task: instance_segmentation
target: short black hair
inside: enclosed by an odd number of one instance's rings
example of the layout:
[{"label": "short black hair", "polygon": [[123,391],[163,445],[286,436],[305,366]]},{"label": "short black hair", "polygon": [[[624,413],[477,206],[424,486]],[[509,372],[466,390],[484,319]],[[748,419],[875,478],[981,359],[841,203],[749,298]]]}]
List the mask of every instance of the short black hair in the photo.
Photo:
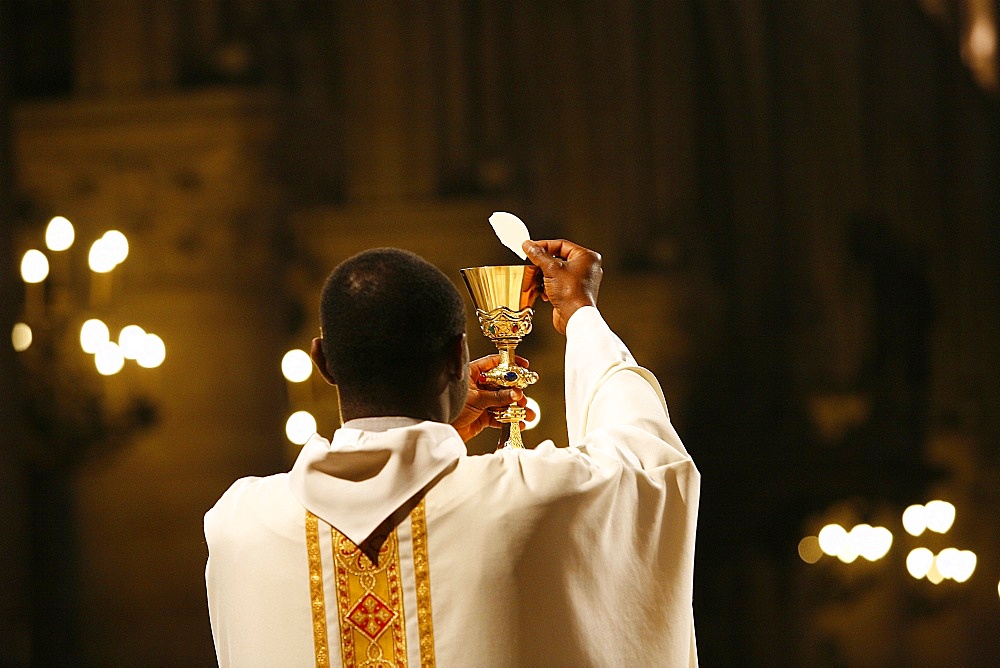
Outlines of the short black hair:
[{"label": "short black hair", "polygon": [[442,358],[446,344],[465,333],[465,311],[463,302],[453,283],[436,267],[412,252],[395,248],[375,248],[352,256],[336,267],[326,280],[321,294],[320,313],[323,347],[329,371],[340,387],[363,392],[377,391],[405,381],[400,372],[417,375],[410,378],[415,382]]}]

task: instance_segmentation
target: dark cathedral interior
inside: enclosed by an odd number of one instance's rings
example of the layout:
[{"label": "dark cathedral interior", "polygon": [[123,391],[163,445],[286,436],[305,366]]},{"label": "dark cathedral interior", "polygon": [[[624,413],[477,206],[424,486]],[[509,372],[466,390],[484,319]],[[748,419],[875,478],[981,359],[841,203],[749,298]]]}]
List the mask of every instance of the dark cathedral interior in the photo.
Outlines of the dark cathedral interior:
[{"label": "dark cathedral interior", "polygon": [[[235,478],[286,471],[297,451],[286,420],[308,410],[325,435],[338,426],[336,393],[315,377],[295,383],[282,376],[282,358],[316,336],[318,287],[337,262],[365,248],[396,245],[424,255],[461,285],[460,267],[513,262],[486,223],[492,211],[516,212],[537,238],[567,238],[603,253],[605,272],[599,303],[606,320],[663,385],[673,420],[702,475],[693,604],[701,665],[994,666],[1000,651],[1000,7],[998,0],[475,0],[131,0],[1,0],[0,5],[0,506],[0,664],[213,666],[215,659],[205,597],[203,515]],[[518,349],[543,376],[534,390],[543,418],[524,440],[564,442],[562,337],[539,326]],[[116,331],[134,323],[161,342],[156,364],[81,351],[81,324],[93,318]],[[112,229],[128,238],[127,256],[95,269],[94,250]],[[52,245],[46,228],[57,215],[71,221],[75,242]],[[469,321],[473,356],[489,354],[489,344]],[[850,541],[869,530],[885,538],[880,550]],[[44,277],[27,265],[48,242]],[[488,452],[489,437],[469,449]]]}]

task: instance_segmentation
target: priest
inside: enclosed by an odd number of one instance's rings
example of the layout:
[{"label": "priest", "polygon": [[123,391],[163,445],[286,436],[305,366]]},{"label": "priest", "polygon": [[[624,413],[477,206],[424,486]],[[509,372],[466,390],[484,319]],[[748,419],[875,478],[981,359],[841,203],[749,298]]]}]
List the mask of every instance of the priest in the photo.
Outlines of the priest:
[{"label": "priest", "polygon": [[221,666],[625,666],[680,666],[697,664],[691,592],[700,475],[672,426],[660,386],[605,323],[596,305],[602,272],[599,254],[565,240],[525,242],[523,250],[544,275],[544,298],[552,303],[552,325],[566,337],[565,377],[568,448],[545,441],[532,448],[469,457],[464,443],[492,422],[487,408],[525,399],[519,390],[486,390],[475,384],[480,372],[499,364],[496,355],[469,363],[462,298],[444,274],[414,254],[394,249],[374,249],[345,260],[326,280],[320,302],[321,337],[313,341],[312,356],[321,375],[338,386],[344,423],[329,441],[317,434],[305,445],[289,473],[238,480],[205,516],[208,603],[218,660]]}]

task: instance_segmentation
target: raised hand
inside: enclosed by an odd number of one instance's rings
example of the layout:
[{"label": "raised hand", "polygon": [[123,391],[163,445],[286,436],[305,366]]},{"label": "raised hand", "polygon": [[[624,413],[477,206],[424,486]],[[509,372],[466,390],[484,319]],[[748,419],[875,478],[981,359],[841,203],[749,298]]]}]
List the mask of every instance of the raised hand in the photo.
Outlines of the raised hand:
[{"label": "raised hand", "polygon": [[544,289],[543,298],[553,304],[553,326],[561,333],[565,334],[566,324],[579,307],[596,306],[599,287],[603,273],[600,254],[565,240],[525,241],[522,247],[530,261],[542,270],[544,277]]}]

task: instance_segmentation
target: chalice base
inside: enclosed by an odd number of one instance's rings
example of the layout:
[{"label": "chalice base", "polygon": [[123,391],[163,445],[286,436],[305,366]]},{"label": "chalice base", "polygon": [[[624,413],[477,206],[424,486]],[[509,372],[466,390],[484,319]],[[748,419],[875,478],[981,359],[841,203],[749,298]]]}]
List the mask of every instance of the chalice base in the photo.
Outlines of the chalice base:
[{"label": "chalice base", "polygon": [[526,409],[515,404],[499,409],[495,409],[491,412],[501,424],[501,433],[497,448],[498,450],[505,449],[525,449],[520,428],[520,422],[524,421],[526,417]]}]

